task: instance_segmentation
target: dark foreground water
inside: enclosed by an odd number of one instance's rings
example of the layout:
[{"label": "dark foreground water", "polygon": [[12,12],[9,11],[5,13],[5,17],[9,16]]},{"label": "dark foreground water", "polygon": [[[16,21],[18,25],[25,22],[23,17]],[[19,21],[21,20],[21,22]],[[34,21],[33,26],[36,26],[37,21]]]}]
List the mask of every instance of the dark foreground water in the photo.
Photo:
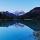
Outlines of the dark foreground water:
[{"label": "dark foreground water", "polygon": [[15,25],[12,25],[8,27],[0,27],[0,40],[34,40],[33,31],[33,30],[29,28],[29,27],[24,25],[24,27],[21,25],[13,24]]}]

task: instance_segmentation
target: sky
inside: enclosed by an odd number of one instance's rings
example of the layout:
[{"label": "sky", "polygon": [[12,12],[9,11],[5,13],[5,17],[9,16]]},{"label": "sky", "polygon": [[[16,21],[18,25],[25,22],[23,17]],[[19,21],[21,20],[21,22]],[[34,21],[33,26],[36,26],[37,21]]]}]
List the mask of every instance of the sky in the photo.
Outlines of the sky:
[{"label": "sky", "polygon": [[23,11],[27,12],[34,8],[35,7],[40,7],[40,0],[0,0],[0,11],[7,11],[11,12],[18,11]]}]

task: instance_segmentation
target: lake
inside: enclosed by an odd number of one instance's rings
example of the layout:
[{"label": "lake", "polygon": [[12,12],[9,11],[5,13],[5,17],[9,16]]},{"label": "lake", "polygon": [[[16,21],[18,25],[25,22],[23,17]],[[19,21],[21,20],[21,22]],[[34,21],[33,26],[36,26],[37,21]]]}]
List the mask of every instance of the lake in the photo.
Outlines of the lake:
[{"label": "lake", "polygon": [[[14,24],[8,27],[0,27],[0,40],[34,40],[33,31],[32,29],[25,25],[20,25],[22,24],[18,25],[20,24]],[[23,26],[24,26],[24,27],[23,28]]]}]

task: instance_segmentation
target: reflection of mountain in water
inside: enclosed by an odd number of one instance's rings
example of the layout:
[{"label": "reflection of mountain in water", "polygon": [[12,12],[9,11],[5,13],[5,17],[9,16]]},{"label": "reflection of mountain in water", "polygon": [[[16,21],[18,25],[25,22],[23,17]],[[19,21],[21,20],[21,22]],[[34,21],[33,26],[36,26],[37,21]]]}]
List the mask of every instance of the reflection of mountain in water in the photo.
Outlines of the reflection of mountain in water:
[{"label": "reflection of mountain in water", "polygon": [[[24,24],[28,26],[34,30],[37,30],[35,31],[40,30],[40,7],[37,7],[28,12],[23,15],[21,15],[19,16],[12,13],[7,12],[9,11],[4,12],[0,12],[0,25],[6,25],[4,26],[8,25],[7,26],[10,25],[14,24],[15,23],[20,23]],[[27,20],[28,18],[29,20]],[[10,19],[10,20],[9,21],[9,19]],[[25,21],[25,19],[26,19],[26,20]],[[31,19],[32,20],[30,20],[30,19]]]}]

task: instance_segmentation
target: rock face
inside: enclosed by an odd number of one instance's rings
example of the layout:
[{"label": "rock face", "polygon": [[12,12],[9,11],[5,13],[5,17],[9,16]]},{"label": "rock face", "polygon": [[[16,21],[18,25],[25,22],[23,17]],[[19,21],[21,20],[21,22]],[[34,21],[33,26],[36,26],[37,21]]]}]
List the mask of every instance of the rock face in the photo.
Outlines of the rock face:
[{"label": "rock face", "polygon": [[[34,8],[30,11],[23,15],[19,16],[19,17],[22,21],[19,22],[22,23],[28,26],[33,29],[33,30],[38,31],[40,30],[40,7],[36,7]],[[27,20],[28,18],[29,20]],[[26,19],[26,20],[25,21],[25,19]],[[30,19],[31,19],[32,20],[30,20]]]}]

